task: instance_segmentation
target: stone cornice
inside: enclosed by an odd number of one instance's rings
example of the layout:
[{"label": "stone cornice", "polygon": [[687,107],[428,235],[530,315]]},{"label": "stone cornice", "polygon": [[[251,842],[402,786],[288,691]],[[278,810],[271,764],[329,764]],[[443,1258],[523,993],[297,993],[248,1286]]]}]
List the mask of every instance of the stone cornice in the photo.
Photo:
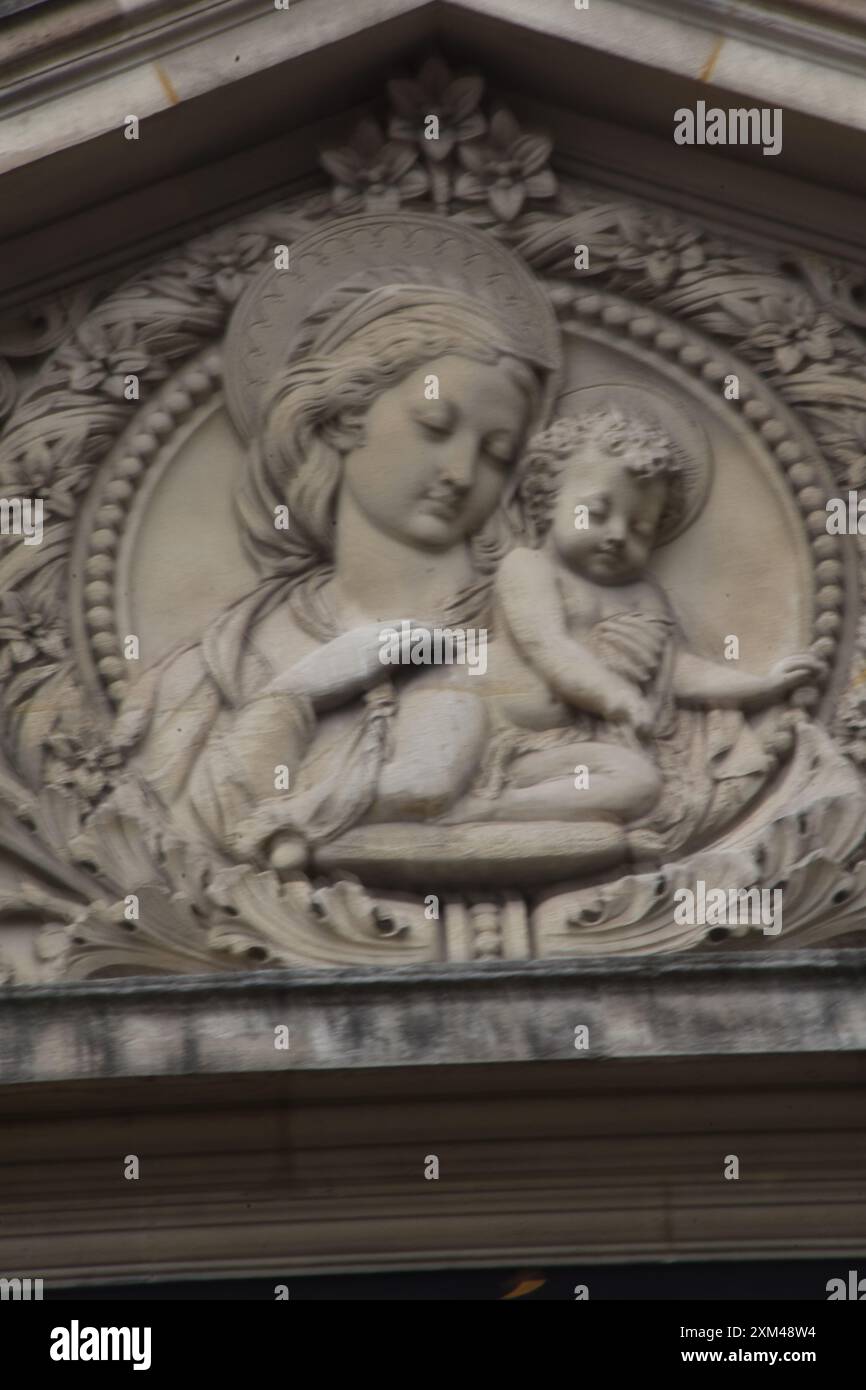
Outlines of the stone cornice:
[{"label": "stone cornice", "polygon": [[[559,107],[565,123],[555,131],[558,159],[571,159],[583,175],[644,195],[647,175],[661,194],[696,212],[734,218],[740,231],[788,235],[837,256],[859,261],[862,239],[864,81],[844,68],[866,42],[856,31],[843,33],[837,78],[829,79],[822,37],[832,45],[841,31],[815,25],[809,55],[782,59],[759,34],[743,39],[741,7],[732,12],[724,42],[710,24],[723,13],[711,0],[684,10],[666,0],[609,0],[589,11],[531,9],[512,0],[356,0],[350,7],[300,0],[288,12],[271,10],[254,0],[193,1],[168,17],[162,5],[144,0],[118,20],[65,48],[58,43],[27,69],[19,53],[17,81],[9,34],[27,27],[23,16],[0,30],[0,78],[7,44],[7,69],[0,93],[0,142],[7,160],[0,181],[0,295],[4,307],[34,298],[126,259],[137,262],[204,225],[259,207],[314,174],[324,128],[352,118],[387,71],[398,71],[419,44],[457,46],[465,63],[489,69],[491,83],[509,102],[546,105],[545,126]],[[785,107],[785,145],[779,159],[753,161],[749,150],[674,149],[671,136],[673,109],[702,95],[726,106],[750,90]],[[142,139],[133,144],[122,139],[123,120],[130,112],[142,119]],[[32,25],[47,24],[55,8],[33,10]],[[769,8],[749,6],[776,33]],[[732,200],[728,189],[736,177],[740,194]],[[86,9],[62,6],[58,17]],[[536,61],[526,65],[527,43]]]},{"label": "stone cornice", "polygon": [[273,10],[254,0],[203,0],[185,7],[182,15],[167,14],[162,6],[132,12],[136,23],[113,26],[96,25],[87,44],[84,34],[70,49],[51,48],[37,66],[0,40],[0,127],[4,130],[2,172],[118,128],[128,109],[143,119],[388,20],[427,7],[430,0],[354,0],[351,6],[322,5],[316,0],[299,0],[290,12]]},{"label": "stone cornice", "polygon": [[[4,131],[5,168],[12,168],[115,128],[123,118],[118,99],[143,118],[385,21],[421,15],[426,28],[448,27],[457,18],[497,20],[651,66],[682,77],[760,95],[763,100],[861,128],[866,122],[863,103],[857,99],[866,52],[866,23],[835,9],[818,20],[814,8],[793,15],[751,0],[731,6],[728,0],[694,0],[685,11],[679,0],[610,0],[581,12],[527,6],[520,0],[365,0],[334,6],[327,0],[293,0],[290,11],[276,11],[255,0],[191,0],[168,9],[162,0],[143,0],[119,6],[116,0],[21,13],[0,32],[0,121],[17,115],[19,135]],[[836,69],[840,80],[828,87],[821,69]],[[767,63],[771,53],[788,61]]]},{"label": "stone cornice", "polygon": [[724,35],[771,49],[854,71],[862,71],[863,55],[866,50],[866,14],[860,0],[686,0],[631,0],[635,7],[709,29]]},{"label": "stone cornice", "polygon": [[[251,1072],[309,1071],[462,1064],[594,1059],[641,1061],[690,1056],[696,1058],[855,1052],[866,1050],[866,949],[846,949],[726,956],[560,962],[484,963],[483,967],[455,965],[391,968],[387,974],[364,968],[159,980],[106,981],[0,991],[0,1068],[5,1084],[84,1080],[96,1073],[103,1078]],[[283,1022],[291,1028],[290,1049],[276,1049],[273,1028]],[[589,1027],[589,1049],[575,1052],[574,1029],[578,1023]]]}]

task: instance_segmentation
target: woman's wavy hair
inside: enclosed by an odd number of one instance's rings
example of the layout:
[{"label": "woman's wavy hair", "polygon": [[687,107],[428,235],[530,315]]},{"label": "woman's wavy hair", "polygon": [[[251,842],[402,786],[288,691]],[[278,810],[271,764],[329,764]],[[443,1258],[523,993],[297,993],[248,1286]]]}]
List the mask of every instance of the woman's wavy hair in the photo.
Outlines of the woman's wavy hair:
[{"label": "woman's wavy hair", "polygon": [[[442,315],[443,323],[412,308],[402,308],[363,326],[329,355],[309,355],[289,365],[275,382],[267,404],[263,432],[252,448],[247,478],[237,503],[246,552],[260,571],[298,582],[330,567],[333,562],[336,503],[345,455],[363,442],[365,414],[381,392],[395,386],[421,365],[446,355],[457,355],[487,364],[500,366],[528,399],[527,429],[539,424],[544,378],[535,364],[521,357],[519,346],[507,341],[498,325],[481,310]],[[469,541],[479,575],[491,575],[515,534],[507,516],[507,495],[488,523]],[[288,506],[289,529],[277,529],[275,519],[279,506]]]}]

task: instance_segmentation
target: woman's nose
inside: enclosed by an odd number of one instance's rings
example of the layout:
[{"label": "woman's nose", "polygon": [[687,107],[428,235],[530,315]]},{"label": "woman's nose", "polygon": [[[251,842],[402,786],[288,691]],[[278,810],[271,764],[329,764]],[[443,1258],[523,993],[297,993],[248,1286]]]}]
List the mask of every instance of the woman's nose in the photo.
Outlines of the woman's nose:
[{"label": "woman's nose", "polygon": [[626,532],[625,520],[622,517],[612,516],[608,518],[605,529],[605,538],[610,541],[621,543],[625,540]]},{"label": "woman's nose", "polygon": [[470,441],[452,438],[439,454],[439,471],[441,479],[458,491],[467,491],[472,484],[475,468],[475,452]]}]

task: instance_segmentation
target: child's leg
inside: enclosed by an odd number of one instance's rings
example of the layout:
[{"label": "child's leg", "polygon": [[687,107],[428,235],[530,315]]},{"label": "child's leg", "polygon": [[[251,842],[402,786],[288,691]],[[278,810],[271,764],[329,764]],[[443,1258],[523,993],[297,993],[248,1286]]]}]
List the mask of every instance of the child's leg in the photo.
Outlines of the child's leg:
[{"label": "child's leg", "polygon": [[648,813],[661,793],[661,777],[649,759],[617,745],[589,742],[576,742],[520,755],[513,763],[508,785],[495,800],[476,796],[464,798],[446,819],[450,822],[544,820],[578,821],[611,818],[626,823]]}]

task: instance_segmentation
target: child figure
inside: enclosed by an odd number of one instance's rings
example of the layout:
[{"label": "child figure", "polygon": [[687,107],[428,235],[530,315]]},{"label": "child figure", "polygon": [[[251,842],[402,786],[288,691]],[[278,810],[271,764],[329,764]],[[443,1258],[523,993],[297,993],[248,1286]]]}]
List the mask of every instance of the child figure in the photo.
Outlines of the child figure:
[{"label": "child figure", "polygon": [[[502,561],[497,578],[497,632],[509,654],[511,694],[498,697],[498,754],[488,761],[488,778],[461,808],[465,817],[507,820],[522,818],[640,820],[650,827],[663,789],[666,763],[682,772],[683,738],[677,738],[680,705],[710,710],[704,747],[712,777],[740,777],[767,771],[767,760],[755,734],[739,712],[771,704],[817,673],[820,663],[808,653],[784,658],[765,676],[752,675],[699,658],[685,649],[666,595],[646,568],[652,549],[682,525],[694,480],[684,467],[673,441],[655,422],[605,403],[578,418],[561,418],[532,441],[522,464],[520,491],[536,549],[516,548]],[[573,771],[580,764],[588,769],[588,786],[578,791]],[[643,851],[652,856],[658,838],[648,829]]]}]

